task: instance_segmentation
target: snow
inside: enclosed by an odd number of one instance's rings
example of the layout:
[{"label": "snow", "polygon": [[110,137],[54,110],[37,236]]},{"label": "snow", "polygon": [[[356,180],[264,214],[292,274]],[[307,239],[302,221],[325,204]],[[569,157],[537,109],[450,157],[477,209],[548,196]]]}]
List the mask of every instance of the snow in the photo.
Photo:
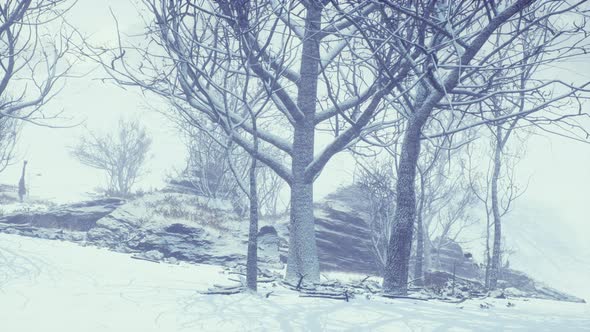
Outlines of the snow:
[{"label": "snow", "polygon": [[4,203],[0,205],[0,216],[4,214],[9,214],[23,212],[41,212],[49,210],[49,205],[41,203],[24,203],[16,202],[7,204]]},{"label": "snow", "polygon": [[[129,255],[68,243],[0,234],[0,320],[3,331],[19,332],[42,331],[78,332],[109,331],[309,331],[524,331],[590,331],[590,312],[589,305],[538,300],[472,300],[459,304],[401,299],[395,300],[376,298],[370,300],[358,298],[348,302],[327,299],[299,298],[296,293],[278,286],[264,285],[259,295],[250,294],[226,295],[204,295],[197,293],[217,284],[231,284],[220,267],[205,265],[173,264],[161,264],[131,259]],[[485,302],[493,305],[488,309],[479,308]],[[274,291],[268,299],[262,295]],[[508,301],[514,303],[515,307],[507,307]]]}]

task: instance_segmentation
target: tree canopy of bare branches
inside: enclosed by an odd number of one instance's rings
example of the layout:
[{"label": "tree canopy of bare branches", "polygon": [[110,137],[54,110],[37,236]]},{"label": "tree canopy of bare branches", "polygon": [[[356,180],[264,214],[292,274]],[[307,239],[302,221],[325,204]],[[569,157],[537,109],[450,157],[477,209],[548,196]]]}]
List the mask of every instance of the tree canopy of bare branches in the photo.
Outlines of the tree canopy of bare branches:
[{"label": "tree canopy of bare branches", "polygon": [[7,0],[0,3],[0,118],[8,117],[45,125],[48,118],[54,118],[58,114],[48,114],[43,108],[60,90],[60,82],[67,74],[72,65],[65,60],[69,50],[69,40],[71,36],[66,34],[64,30],[55,29],[64,14],[76,2],[69,0]]},{"label": "tree canopy of bare branches", "polygon": [[18,123],[14,119],[10,118],[0,118],[0,172],[2,172],[10,163],[14,156],[17,137]]},{"label": "tree canopy of bare branches", "polygon": [[14,157],[15,145],[22,120],[41,125],[48,125],[47,119],[56,118],[59,114],[45,112],[44,107],[60,90],[59,82],[65,77],[71,66],[65,59],[69,50],[68,37],[59,30],[56,37],[55,30],[49,35],[49,26],[58,24],[64,14],[75,2],[70,0],[5,0],[0,3],[0,172],[4,169]]},{"label": "tree canopy of bare branches", "polygon": [[[234,142],[274,171],[291,187],[291,224],[287,278],[297,280],[304,276],[305,282],[319,281],[319,268],[315,238],[313,208],[313,183],[329,160],[337,153],[351,145],[385,108],[388,102],[385,98],[398,81],[408,74],[409,67],[392,76],[378,69],[378,60],[374,55],[385,42],[362,30],[363,17],[378,15],[379,4],[370,2],[284,1],[163,1],[145,0],[144,4],[150,20],[147,45],[130,45],[122,41],[120,46],[106,51],[94,48],[90,56],[98,60],[119,84],[136,86],[166,98],[172,103],[180,105],[188,122],[198,123],[197,114],[204,114],[231,136]],[[387,61],[404,61],[402,55],[386,50],[383,55]],[[320,132],[331,138],[318,149],[315,138]],[[255,133],[247,115],[252,109],[258,122],[258,129]],[[253,152],[253,136],[260,140],[261,150]]]},{"label": "tree canopy of bare branches", "polygon": [[[251,156],[237,145],[228,143],[228,137],[213,126],[203,126],[196,128],[176,119],[177,124],[186,135],[185,142],[188,153],[187,164],[181,175],[188,180],[199,194],[206,197],[224,199],[232,202],[235,211],[241,215],[247,211],[247,200],[244,194],[244,190],[240,190],[240,181],[247,182]],[[257,194],[260,208],[260,214],[264,216],[275,216],[285,209],[280,199],[280,193],[284,183],[277,174],[265,165],[257,165],[256,170],[259,181]]]},{"label": "tree canopy of bare branches", "polygon": [[[582,8],[584,1],[523,0],[503,1],[350,1],[206,0],[172,1],[143,0],[148,32],[138,42],[120,37],[118,45],[110,48],[89,47],[81,50],[89,57],[98,61],[117,84],[136,87],[167,99],[189,125],[203,129],[203,114],[237,145],[270,168],[291,187],[291,220],[287,279],[319,281],[319,268],[315,238],[313,208],[313,183],[327,163],[335,154],[360,142],[385,146],[381,133],[399,138],[395,207],[383,284],[385,293],[406,293],[410,253],[417,211],[415,186],[423,141],[447,136],[481,126],[518,118],[523,125],[540,126],[548,123],[565,125],[583,132],[573,119],[580,114],[578,109],[569,112],[584,99],[590,83],[574,84],[540,74],[543,68],[587,53],[586,13]],[[490,101],[500,97],[507,103],[522,104],[515,113],[497,114],[489,107]]]}]

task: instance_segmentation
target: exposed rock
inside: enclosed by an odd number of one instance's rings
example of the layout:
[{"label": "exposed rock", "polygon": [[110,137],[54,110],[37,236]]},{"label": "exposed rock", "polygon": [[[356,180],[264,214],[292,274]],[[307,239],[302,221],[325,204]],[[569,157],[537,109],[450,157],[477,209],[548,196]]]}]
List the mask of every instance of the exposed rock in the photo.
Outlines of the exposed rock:
[{"label": "exposed rock", "polygon": [[53,228],[44,228],[32,227],[28,225],[20,225],[0,224],[0,232],[11,234],[15,234],[25,236],[54,240],[63,240],[73,242],[80,242],[85,241],[86,237],[86,232],[78,231],[65,231],[61,229]]},{"label": "exposed rock", "polygon": [[279,248],[280,240],[278,236],[277,230],[272,226],[263,226],[259,231],[257,235],[258,243],[258,257],[259,261],[262,261],[267,263],[276,264],[280,263],[280,257]]},{"label": "exposed rock", "polygon": [[[239,223],[237,217],[230,212],[224,204],[212,204],[189,195],[174,193],[165,194],[156,193],[125,204],[120,199],[105,199],[60,206],[44,211],[15,213],[0,217],[0,231],[49,239],[58,239],[79,242],[83,241],[120,251],[139,253],[138,257],[156,261],[173,261],[180,260],[201,263],[227,265],[245,261],[247,230],[247,223]],[[366,208],[358,193],[352,190],[332,195],[324,202],[315,206],[316,224],[316,236],[320,264],[323,271],[339,271],[378,275],[380,267],[371,249],[370,234],[366,219]],[[453,294],[474,294],[482,291],[482,272],[469,254],[464,253],[460,245],[452,241],[435,241],[434,250],[430,255],[430,270],[425,272],[425,283],[429,288],[448,294],[450,286]],[[500,276],[499,285],[505,296],[523,296],[579,302],[583,300],[557,291],[535,281],[522,272],[505,269]],[[287,255],[288,222],[276,222],[275,227],[263,226],[258,233],[260,262],[275,264]]]},{"label": "exposed rock", "polygon": [[506,297],[506,296],[503,290],[499,289],[495,289],[497,290],[490,291],[488,296],[494,298],[505,299]]},{"label": "exposed rock", "polygon": [[508,287],[503,290],[504,292],[507,296],[518,297],[524,297],[528,294],[516,288],[512,287]]},{"label": "exposed rock", "polygon": [[0,217],[0,223],[4,224],[19,225],[25,225],[42,228],[49,228],[73,231],[80,231],[85,232],[93,228],[98,220],[109,214],[125,201],[117,199],[101,199],[74,204],[58,206],[46,211],[40,211],[28,213],[16,213],[5,215]]},{"label": "exposed rock", "polygon": [[379,273],[379,266],[371,249],[370,234],[367,225],[363,219],[351,213],[340,211],[333,208],[328,204],[316,205],[316,239],[321,270],[326,271],[340,271],[353,272],[365,274],[375,274]]},{"label": "exposed rock", "polygon": [[426,288],[438,295],[446,295],[455,296],[459,294],[465,297],[484,293],[484,288],[483,284],[475,280],[465,279],[444,271],[426,271],[424,274]]},{"label": "exposed rock", "polygon": [[119,249],[126,247],[126,243],[136,235],[141,223],[137,216],[123,209],[119,209],[105,216],[97,221],[92,229],[88,230],[88,241],[89,241],[102,246],[113,247]]},{"label": "exposed rock", "polygon": [[181,193],[198,195],[200,192],[190,180],[186,179],[171,179],[163,190],[164,192],[177,193]]},{"label": "exposed rock", "polygon": [[19,200],[17,193],[18,191],[18,187],[9,185],[1,184],[0,185],[0,203],[5,203],[3,204],[18,202]]},{"label": "exposed rock", "polygon": [[[342,188],[334,194],[328,196],[324,203],[316,205],[315,213],[316,217],[316,237],[321,270],[333,270],[371,274],[379,274],[379,265],[371,250],[370,235],[366,221],[368,204],[362,198],[362,193],[354,186]],[[483,282],[484,272],[473,259],[471,253],[465,253],[459,243],[446,239],[435,239],[432,250],[429,254],[429,270],[425,272],[425,283],[429,288],[438,289],[442,292],[448,292],[454,279],[455,286],[461,291],[476,294],[484,292]],[[524,294],[524,296],[575,302],[583,302],[583,300],[548,287],[535,281],[524,273],[512,270],[505,270],[500,274],[499,287],[504,288],[511,288],[511,292],[506,292],[501,289],[502,296],[516,296]]]},{"label": "exposed rock", "polygon": [[273,236],[277,236],[278,234],[276,228],[272,226],[267,226],[269,225],[261,227],[257,235],[258,237],[258,238],[269,235]]},{"label": "exposed rock", "polygon": [[88,232],[88,241],[97,245],[111,248],[115,250],[127,252],[143,252],[156,251],[162,254],[164,258],[200,263],[217,264],[222,265],[244,259],[245,248],[241,250],[230,242],[239,243],[239,239],[233,233],[229,232],[222,237],[214,234],[204,225],[206,221],[201,222],[181,220],[171,223],[165,220],[157,222],[145,218],[145,211],[132,206],[125,206],[97,221],[95,227]]},{"label": "exposed rock", "polygon": [[571,302],[585,303],[585,300],[559,291],[547,286],[542,283],[538,282],[531,278],[523,272],[510,269],[502,269],[499,276],[498,285],[506,291],[507,295],[548,299]]},{"label": "exposed rock", "polygon": [[434,242],[429,257],[429,270],[444,271],[458,276],[462,278],[476,280],[481,280],[483,276],[481,268],[474,262],[470,254],[465,254],[459,244],[449,239],[441,239],[437,238]]},{"label": "exposed rock", "polygon": [[195,232],[196,230],[194,227],[190,227],[186,225],[177,223],[175,223],[165,228],[164,230],[169,233],[184,234],[190,234]]},{"label": "exposed rock", "polygon": [[148,260],[154,261],[158,261],[158,262],[164,259],[164,254],[156,250],[149,250],[149,251],[141,253],[138,257],[142,257]]},{"label": "exposed rock", "polygon": [[[192,232],[186,234],[170,233],[163,229],[145,229],[143,228],[127,233],[127,239],[121,242],[113,241],[119,235],[115,232],[105,229],[97,229],[93,230],[93,236],[91,242],[120,251],[127,252],[146,252],[155,251],[159,252],[163,255],[159,260],[164,258],[199,263],[214,264],[225,265],[227,263],[244,260],[244,255],[220,243],[221,241],[212,241],[208,239],[208,235],[205,230],[198,228],[194,228]],[[100,239],[101,234],[106,236]],[[120,231],[127,227],[121,227]]]}]

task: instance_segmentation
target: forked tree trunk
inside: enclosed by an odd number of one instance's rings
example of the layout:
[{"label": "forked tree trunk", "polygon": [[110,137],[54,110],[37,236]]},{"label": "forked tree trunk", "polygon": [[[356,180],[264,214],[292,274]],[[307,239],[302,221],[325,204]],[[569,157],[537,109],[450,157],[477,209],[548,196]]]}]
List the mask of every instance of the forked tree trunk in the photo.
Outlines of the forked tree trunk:
[{"label": "forked tree trunk", "polygon": [[305,29],[305,37],[302,43],[302,59],[300,67],[300,80],[298,84],[298,95],[297,104],[299,109],[303,114],[303,119],[297,120],[294,127],[292,167],[290,229],[289,253],[286,279],[291,280],[298,280],[302,278],[305,283],[319,282],[319,265],[315,235],[315,223],[313,209],[313,178],[306,177],[305,171],[308,165],[314,160],[315,118],[319,74],[320,44],[318,33],[321,27],[321,7],[312,3],[307,6]]}]

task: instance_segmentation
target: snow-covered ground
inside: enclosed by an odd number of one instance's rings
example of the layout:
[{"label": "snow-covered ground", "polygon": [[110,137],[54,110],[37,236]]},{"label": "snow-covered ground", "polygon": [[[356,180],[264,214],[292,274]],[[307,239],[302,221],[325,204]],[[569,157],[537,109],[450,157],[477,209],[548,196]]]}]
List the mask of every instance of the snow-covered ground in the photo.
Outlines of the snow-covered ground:
[{"label": "snow-covered ground", "polygon": [[[280,287],[265,286],[261,293],[273,292],[269,298],[250,294],[226,295],[203,295],[198,293],[216,284],[231,284],[220,267],[205,265],[169,265],[131,259],[129,255],[68,243],[0,234],[0,330],[13,332],[52,331],[67,332],[119,331],[123,332],[176,331],[577,331],[590,330],[590,305],[538,300],[472,300],[459,304],[453,304],[430,301],[371,299],[354,299],[348,303],[339,300],[299,298],[296,293]],[[488,309],[479,308],[485,301],[493,305]],[[516,306],[506,307],[509,301]]]}]

